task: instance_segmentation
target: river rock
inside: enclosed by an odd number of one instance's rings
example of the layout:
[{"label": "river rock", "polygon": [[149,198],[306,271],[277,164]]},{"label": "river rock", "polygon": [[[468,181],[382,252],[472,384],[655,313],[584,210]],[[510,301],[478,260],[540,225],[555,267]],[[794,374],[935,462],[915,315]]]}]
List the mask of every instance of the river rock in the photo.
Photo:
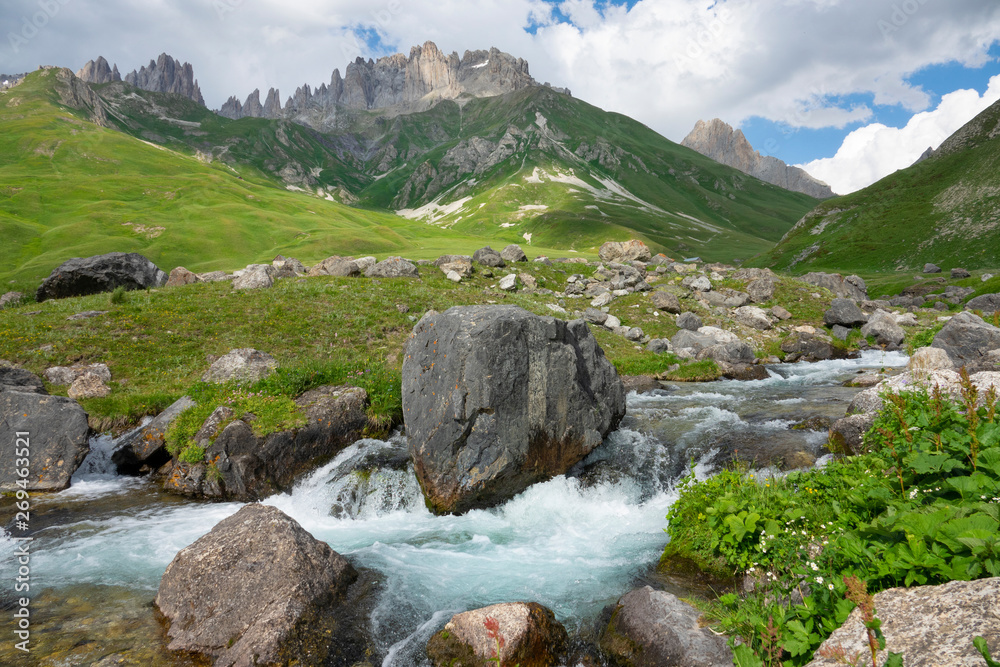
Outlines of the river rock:
[{"label": "river rock", "polygon": [[501,255],[490,247],[487,246],[476,251],[473,256],[473,261],[483,266],[498,268],[502,268],[506,265],[504,260]]},{"label": "river rock", "polygon": [[270,265],[252,265],[242,271],[233,281],[233,290],[240,290],[268,289],[272,287],[274,283],[273,275],[274,269]]},{"label": "river rock", "polygon": [[799,280],[815,286],[826,288],[832,292],[838,297],[852,299],[856,301],[862,301],[868,299],[867,286],[863,279],[855,275],[844,277],[839,274],[830,274],[818,272],[802,275]]},{"label": "river rock", "polygon": [[362,270],[356,261],[349,257],[332,256],[311,267],[307,273],[308,276],[315,276],[326,275],[338,277],[349,277],[361,275]]},{"label": "river rock", "polygon": [[766,276],[752,281],[747,286],[747,292],[752,301],[756,303],[763,303],[772,299],[776,288],[776,283],[772,277]]},{"label": "river rock", "polygon": [[116,444],[116,448],[112,455],[112,461],[116,466],[120,474],[137,474],[144,465],[155,470],[170,460],[165,448],[165,433],[170,424],[185,410],[196,405],[188,396],[183,396],[172,404],[146,425],[123,436]]},{"label": "river rock", "polygon": [[1000,348],[1000,329],[986,322],[981,318],[969,312],[961,312],[952,317],[936,335],[932,343],[932,347],[943,349],[948,353],[956,367],[966,366],[970,373],[980,370],[994,370],[997,364],[990,358],[989,353]]},{"label": "river rock", "polygon": [[564,627],[556,620],[552,611],[536,603],[519,602],[499,604],[454,615],[444,628],[433,636],[427,646],[427,653],[434,667],[451,667],[458,664],[469,667],[484,667],[495,663],[489,659],[496,656],[496,639],[489,636],[486,625],[495,621],[497,626],[494,631],[504,638],[499,653],[500,664],[524,667],[548,667],[560,664],[568,644],[568,636]]},{"label": "river rock", "polygon": [[363,272],[366,277],[394,278],[419,278],[418,269],[414,264],[400,257],[388,257],[388,258],[370,267]]},{"label": "river rock", "polygon": [[114,252],[82,259],[78,258],[70,259],[56,268],[37,290],[35,299],[40,302],[48,299],[81,296],[111,291],[120,286],[128,290],[164,287],[169,277],[147,258],[137,253]]},{"label": "river rock", "polygon": [[818,361],[830,359],[836,357],[836,349],[828,342],[823,340],[812,334],[796,331],[789,335],[781,344],[781,350],[790,356],[785,361],[803,360],[808,361]]},{"label": "river rock", "polygon": [[[892,588],[874,595],[874,604],[885,640],[885,651],[903,654],[906,667],[979,667],[985,664],[982,656],[973,645],[972,637],[983,636],[994,658],[1000,653],[1000,624],[995,613],[1000,606],[1000,577],[975,581],[954,581],[938,586],[918,586],[910,588]],[[827,638],[815,654],[821,656],[825,650],[840,647],[848,654],[870,655],[865,628],[860,609],[855,609],[844,624]],[[809,663],[809,667],[832,667],[841,663],[830,657],[817,657]]]},{"label": "river rock", "polygon": [[41,379],[25,369],[13,365],[6,362],[0,361],[0,392],[9,391],[29,393],[34,393],[42,395],[48,394]]},{"label": "river rock", "polygon": [[215,526],[209,533],[175,555],[161,580],[154,604],[169,622],[170,650],[204,654],[213,658],[216,666],[240,666],[289,664],[322,665],[334,657],[333,645],[344,632],[333,613],[358,575],[348,561],[323,542],[316,540],[295,521],[276,508],[252,503]]},{"label": "river rock", "polygon": [[683,330],[696,331],[702,327],[703,325],[702,319],[692,312],[685,312],[678,315],[676,319],[676,323],[679,328]]},{"label": "river rock", "polygon": [[864,453],[863,437],[874,424],[875,415],[870,413],[859,413],[847,416],[834,422],[829,429],[829,449],[833,452],[852,456]]},{"label": "river rock", "polygon": [[67,392],[68,397],[75,400],[94,398],[102,398],[110,395],[111,390],[104,382],[101,378],[94,374],[86,373],[79,377],[72,383]]},{"label": "river rock", "polygon": [[624,388],[617,373],[582,320],[568,322],[550,317],[539,317],[513,306],[454,307],[443,313],[430,312],[420,320],[405,348],[402,386],[404,417],[415,468],[429,507],[437,513],[459,513],[476,508],[489,507],[516,495],[532,484],[563,473],[597,447],[625,414]]},{"label": "river rock", "polygon": [[197,275],[183,267],[175,267],[170,273],[165,286],[170,287],[186,285],[201,282],[201,280]]},{"label": "river rock", "polygon": [[[8,374],[9,379],[25,383],[27,391],[7,390],[0,392],[0,492],[10,492],[23,488],[30,491],[56,492],[69,487],[71,478],[89,451],[89,428],[87,415],[74,399],[37,393],[38,385],[14,374]],[[27,487],[20,487],[17,482],[21,477],[15,473],[27,467]],[[27,433],[28,447],[18,444],[18,433]],[[15,465],[18,458],[28,458],[28,466]]]},{"label": "river rock", "polygon": [[650,295],[650,300],[655,308],[661,311],[677,314],[681,313],[681,307],[680,302],[677,296],[668,292],[661,290],[655,290]]},{"label": "river rock", "polygon": [[764,331],[770,330],[773,326],[771,320],[766,312],[760,308],[753,306],[744,306],[733,310],[733,318],[740,324],[759,330]]},{"label": "river rock", "polygon": [[202,381],[217,384],[223,383],[234,380],[240,382],[252,383],[267,377],[277,369],[278,363],[271,355],[251,348],[241,348],[232,350],[212,363],[210,367],[202,377]]},{"label": "river rock", "polygon": [[896,323],[895,318],[892,314],[882,310],[878,310],[869,317],[868,321],[861,329],[862,336],[874,336],[879,345],[883,346],[887,349],[898,349],[905,338],[905,331]]},{"label": "river rock", "polygon": [[716,635],[699,622],[701,613],[672,594],[646,586],[629,592],[618,601],[610,622],[600,637],[600,647],[621,664],[637,667],[732,667],[733,657],[724,637]]},{"label": "river rock", "polygon": [[646,244],[638,240],[632,240],[625,242],[618,242],[610,241],[603,244],[600,248],[598,254],[600,259],[605,262],[617,262],[619,263],[632,260],[636,260],[644,262],[649,262],[652,258],[651,252]]},{"label": "river rock", "polygon": [[501,257],[507,262],[527,262],[528,260],[526,255],[520,246],[516,244],[510,244],[503,249],[500,253]]},{"label": "river rock", "polygon": [[[247,501],[259,500],[275,493],[290,490],[299,478],[330,460],[345,447],[360,439],[369,424],[367,414],[368,396],[364,389],[348,386],[326,386],[307,391],[294,401],[307,418],[304,426],[261,436],[256,435],[249,424],[241,420],[230,422],[211,443],[206,440],[195,443],[205,447],[205,463],[190,464],[177,460],[167,472],[164,489],[189,496],[219,497]],[[201,438],[208,438],[224,421],[212,414],[199,432]],[[209,475],[208,465],[214,465],[216,471]]]},{"label": "river rock", "polygon": [[51,384],[60,386],[71,385],[79,378],[86,374],[90,374],[95,376],[104,382],[111,382],[111,375],[110,370],[106,364],[100,363],[85,365],[76,365],[69,367],[62,367],[58,366],[49,368],[44,371],[45,379]]},{"label": "river rock", "polygon": [[968,310],[976,310],[981,311],[985,314],[991,314],[1000,311],[1000,294],[986,294],[974,298],[967,302],[965,308]]},{"label": "river rock", "polygon": [[840,325],[848,327],[853,327],[862,325],[866,323],[868,318],[861,310],[854,300],[846,298],[834,298],[831,303],[831,307],[824,314],[824,324],[827,326]]}]

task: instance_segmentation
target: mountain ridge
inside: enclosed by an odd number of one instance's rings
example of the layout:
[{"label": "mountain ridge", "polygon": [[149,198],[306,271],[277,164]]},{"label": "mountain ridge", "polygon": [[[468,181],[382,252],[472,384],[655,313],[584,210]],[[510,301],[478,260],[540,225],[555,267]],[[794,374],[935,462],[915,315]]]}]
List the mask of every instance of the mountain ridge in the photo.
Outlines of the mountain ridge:
[{"label": "mountain ridge", "polygon": [[771,156],[763,156],[754,149],[741,131],[716,118],[708,122],[699,120],[681,144],[723,164],[730,166],[750,175],[788,190],[807,194],[818,199],[827,199],[837,196],[828,185],[816,179],[800,168],[788,165],[779,159]]}]

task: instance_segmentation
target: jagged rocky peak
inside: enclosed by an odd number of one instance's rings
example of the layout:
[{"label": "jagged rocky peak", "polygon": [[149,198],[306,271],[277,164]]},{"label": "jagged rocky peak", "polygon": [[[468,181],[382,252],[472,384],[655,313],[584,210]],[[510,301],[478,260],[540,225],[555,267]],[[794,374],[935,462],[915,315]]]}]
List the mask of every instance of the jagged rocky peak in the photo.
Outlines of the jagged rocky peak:
[{"label": "jagged rocky peak", "polygon": [[800,168],[788,165],[779,159],[769,156],[761,156],[759,152],[755,151],[740,129],[734,130],[731,126],[719,119],[707,122],[699,120],[689,135],[682,141],[682,145],[698,152],[720,163],[731,167],[764,181],[792,191],[799,192],[821,199],[837,196],[826,183],[816,179]]},{"label": "jagged rocky peak", "polygon": [[143,66],[139,71],[134,70],[124,77],[124,81],[141,89],[154,92],[180,94],[204,106],[205,103],[197,81],[194,77],[192,66],[188,63],[182,63],[163,52],[155,62],[151,60],[148,66]]},{"label": "jagged rocky peak", "polygon": [[[424,108],[440,99],[452,99],[464,94],[479,97],[495,96],[539,84],[531,77],[527,62],[496,49],[468,51],[460,58],[457,53],[445,54],[431,41],[411,49],[408,56],[399,53],[374,60],[359,57],[347,66],[342,77],[338,68],[333,71],[329,84],[325,83],[314,89],[307,85],[298,88],[282,108],[280,103],[270,104],[273,95],[276,100],[279,93],[272,88],[262,113],[269,118],[285,117],[310,125],[322,124],[323,120],[336,113],[335,107],[364,110],[394,108],[402,110]],[[231,118],[240,118],[253,115],[246,109],[253,95],[241,105],[234,96],[222,107],[219,114]],[[555,88],[560,92],[569,94],[568,90]]]},{"label": "jagged rocky peak", "polygon": [[95,60],[88,61],[76,74],[77,77],[88,83],[101,84],[123,81],[116,64],[113,69],[102,55]]}]

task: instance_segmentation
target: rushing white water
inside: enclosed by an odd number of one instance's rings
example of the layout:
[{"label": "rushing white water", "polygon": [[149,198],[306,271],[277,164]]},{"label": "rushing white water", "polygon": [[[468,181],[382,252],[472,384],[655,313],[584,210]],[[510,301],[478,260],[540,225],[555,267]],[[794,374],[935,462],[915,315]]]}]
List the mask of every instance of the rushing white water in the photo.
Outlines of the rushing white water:
[{"label": "rushing white water", "polygon": [[[427,638],[456,612],[502,601],[530,600],[551,608],[571,632],[594,620],[602,608],[622,595],[657,559],[665,543],[665,514],[676,497],[672,484],[694,464],[703,478],[716,463],[744,447],[802,449],[821,455],[825,432],[788,430],[791,423],[824,411],[840,417],[853,392],[838,385],[859,368],[905,365],[904,355],[866,353],[861,360],[777,366],[764,381],[681,385],[628,399],[629,416],[598,450],[568,474],[534,486],[503,505],[458,516],[434,516],[427,510],[405,453],[405,439],[398,434],[386,441],[362,440],[345,449],[331,463],[302,480],[292,492],[267,499],[358,566],[379,571],[382,583],[370,626],[387,665],[419,665]],[[35,533],[33,572],[36,584],[58,587],[81,583],[116,584],[153,592],[172,557],[242,505],[238,503],[200,503],[164,496],[150,482],[115,476],[110,465],[111,441],[94,439],[93,450],[67,491],[37,500],[34,511],[52,519]],[[9,564],[10,539],[0,539],[0,559]]]}]

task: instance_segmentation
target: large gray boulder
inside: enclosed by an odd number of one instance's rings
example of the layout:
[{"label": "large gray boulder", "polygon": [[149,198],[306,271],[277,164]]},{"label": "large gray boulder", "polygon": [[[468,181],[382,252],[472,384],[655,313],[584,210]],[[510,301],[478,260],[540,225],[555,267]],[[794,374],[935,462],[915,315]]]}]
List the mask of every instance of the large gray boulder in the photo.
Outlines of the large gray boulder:
[{"label": "large gray boulder", "polygon": [[389,257],[365,270],[364,275],[368,277],[396,278],[400,277],[409,278],[419,278],[418,268],[412,263],[400,257]]},{"label": "large gray boulder", "polygon": [[733,312],[733,317],[739,324],[763,331],[770,330],[773,326],[772,322],[767,313],[760,308],[753,306],[744,306],[735,309]]},{"label": "large gray boulder", "polygon": [[80,296],[112,291],[118,287],[123,287],[127,290],[132,290],[162,287],[167,283],[168,275],[157,267],[152,261],[137,253],[115,252],[86,258],[73,258],[58,266],[36,291],[36,300],[40,302],[48,299]]},{"label": "large gray boulder", "polygon": [[528,262],[527,257],[522,248],[516,244],[510,244],[503,249],[500,253],[501,257],[507,262]]},{"label": "large gray boulder", "polygon": [[310,268],[308,272],[308,276],[315,276],[326,275],[338,277],[348,277],[361,275],[362,270],[357,261],[350,257],[331,256]]},{"label": "large gray boulder", "polygon": [[[887,589],[874,595],[874,604],[885,640],[885,651],[903,654],[906,667],[980,667],[985,664],[983,658],[973,645],[973,638],[980,635],[985,639],[994,659],[1000,654],[1000,625],[995,612],[1000,608],[1000,577],[974,581],[953,581],[942,585]],[[809,667],[833,667],[842,663],[831,657],[822,657],[824,653],[840,648],[848,655],[870,655],[861,610],[855,609],[844,624],[822,643]]]},{"label": "large gray boulder", "polygon": [[961,312],[952,317],[937,334],[932,343],[932,347],[944,349],[957,367],[966,366],[969,373],[981,370],[996,370],[996,363],[990,358],[989,353],[1000,348],[1000,329],[987,323],[981,318],[969,312]]},{"label": "large gray boulder", "polygon": [[313,538],[297,522],[274,507],[251,503],[218,524],[208,533],[178,553],[164,572],[154,603],[169,622],[169,649],[211,656],[216,666],[240,666],[289,664],[324,665],[335,656],[335,644],[349,629],[338,623],[337,610],[358,574],[348,561],[324,543]]},{"label": "large gray boulder", "polygon": [[[4,391],[0,391],[0,492],[15,491],[19,489],[48,492],[59,491],[69,487],[71,478],[89,451],[89,428],[87,415],[75,400],[39,393],[39,383],[32,382],[20,374],[7,373],[5,380],[22,383],[23,391],[16,385],[4,385]],[[16,483],[21,479],[27,479],[27,485],[23,487]],[[22,459],[27,459],[27,464],[22,466]],[[26,477],[17,473],[26,472]]]},{"label": "large gray boulder", "polygon": [[45,395],[49,392],[47,392],[41,379],[25,369],[0,361],[0,392],[10,391]]},{"label": "large gray boulder", "polygon": [[[220,428],[225,421],[240,416],[225,412],[224,407],[209,416],[195,437],[196,444],[205,450],[205,461],[193,464],[176,460],[172,462],[164,481],[164,488],[172,492],[195,497],[223,498],[247,501],[259,500],[279,492],[290,490],[298,479],[327,462],[344,448],[362,437],[369,424],[367,413],[369,402],[367,392],[362,388],[346,386],[325,386],[310,390],[295,399],[295,403],[305,416],[305,424],[301,427],[259,436],[255,434],[250,423],[237,419]],[[210,475],[209,466],[215,466]]]},{"label": "large gray boulder", "polygon": [[882,310],[878,310],[870,316],[868,321],[861,329],[862,336],[874,336],[878,344],[888,349],[898,349],[905,338],[905,332],[896,322],[895,318],[892,314]]},{"label": "large gray boulder", "polygon": [[702,319],[692,312],[685,312],[678,315],[676,319],[676,323],[679,328],[683,330],[696,331],[703,326]]},{"label": "large gray boulder", "polygon": [[556,620],[552,611],[537,603],[514,602],[498,604],[457,614],[428,642],[427,653],[434,667],[450,667],[458,664],[472,666],[493,664],[490,660],[496,651],[496,639],[490,636],[486,624],[495,621],[497,626],[494,630],[504,641],[498,656],[502,665],[519,665],[523,667],[548,667],[560,664],[568,645],[567,630]]},{"label": "large gray boulder", "polygon": [[629,592],[618,601],[609,624],[600,637],[601,649],[620,663],[636,667],[732,667],[733,656],[724,636],[715,635],[699,622],[701,613],[672,594],[646,586]]},{"label": "large gray boulder", "polygon": [[813,272],[801,276],[799,280],[815,286],[826,288],[832,292],[838,297],[852,299],[856,301],[868,300],[867,286],[863,279],[855,275],[844,277],[839,274],[831,274],[819,272]]},{"label": "large gray boulder", "polygon": [[112,460],[121,474],[136,474],[144,467],[155,469],[167,462],[169,458],[165,448],[165,435],[168,428],[183,411],[196,405],[188,396],[183,396],[168,407],[145,426],[134,430],[117,441],[115,450],[112,454]]},{"label": "large gray boulder", "polygon": [[991,314],[1000,311],[1000,294],[986,294],[974,298],[968,301],[965,307],[968,310],[976,310],[981,311],[985,314]]},{"label": "large gray boulder", "polygon": [[252,265],[244,269],[240,275],[235,278],[232,286],[234,290],[245,290],[268,289],[273,287],[275,271],[271,265]]},{"label": "large gray boulder", "polygon": [[676,295],[663,290],[657,290],[650,293],[650,300],[654,307],[659,310],[675,314],[681,313],[681,307],[679,299]]},{"label": "large gray boulder", "polygon": [[473,256],[473,261],[483,266],[498,268],[505,267],[505,262],[501,255],[490,247],[487,246],[476,251]]},{"label": "large gray boulder", "polygon": [[751,300],[756,303],[764,303],[768,301],[773,297],[776,287],[775,280],[769,276],[764,276],[750,282],[747,286],[747,292]]},{"label": "large gray boulder", "polygon": [[406,346],[402,372],[404,418],[415,469],[429,507],[437,513],[457,513],[498,504],[533,484],[563,473],[597,447],[625,414],[625,391],[621,380],[582,319],[568,322],[550,317],[539,317],[513,306],[454,307],[443,313],[430,312],[417,324]]},{"label": "large gray boulder", "polygon": [[847,327],[853,327],[865,324],[868,320],[868,316],[865,315],[854,300],[846,298],[834,298],[831,303],[831,307],[824,314],[824,324],[828,326],[841,325]]}]

